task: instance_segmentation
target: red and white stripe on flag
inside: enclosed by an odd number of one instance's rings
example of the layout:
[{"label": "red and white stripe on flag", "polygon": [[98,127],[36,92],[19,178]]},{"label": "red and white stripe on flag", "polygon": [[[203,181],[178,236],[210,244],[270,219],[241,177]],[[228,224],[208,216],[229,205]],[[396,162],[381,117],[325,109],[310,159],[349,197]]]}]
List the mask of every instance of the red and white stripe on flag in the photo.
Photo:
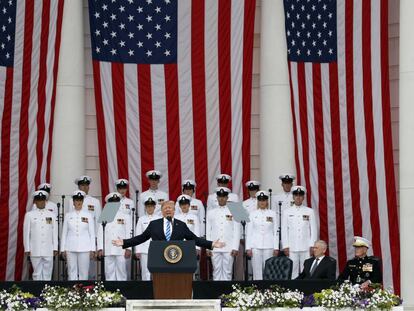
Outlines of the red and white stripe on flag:
[{"label": "red and white stripe on flag", "polygon": [[233,192],[243,194],[242,183],[250,177],[250,126],[253,38],[256,0],[213,0],[203,1],[179,0],[177,4],[177,61],[173,64],[136,64],[93,60],[94,83],[97,117],[101,183],[103,196],[114,188],[114,181],[118,178],[129,178],[131,192],[136,189],[144,191],[148,188],[145,172],[154,168],[161,171],[164,176],[161,180],[160,189],[167,191],[173,200],[181,193],[181,181],[188,178],[196,180],[198,197],[204,201],[215,186],[215,176],[221,172],[233,175]]},{"label": "red and white stripe on flag", "polygon": [[26,271],[27,266],[23,264],[24,252],[22,239],[24,214],[32,207],[31,193],[40,182],[50,181],[50,166],[57,74],[64,0],[54,1],[50,0],[38,1],[25,0],[19,1],[4,1],[6,10],[12,9],[16,11],[5,23],[15,23],[15,27],[10,34],[10,38],[14,38],[14,61],[8,67],[0,66],[0,142],[1,146],[0,161],[1,168],[0,173],[0,280],[20,280]]},{"label": "red and white stripe on flag", "polygon": [[328,241],[331,255],[338,259],[339,269],[343,268],[347,259],[354,257],[352,241],[354,235],[363,236],[372,241],[371,252],[382,259],[384,286],[393,286],[397,293],[400,288],[400,262],[398,218],[391,132],[388,62],[388,2],[384,0],[351,1],[337,1],[336,8],[337,12],[337,61],[326,63],[289,61],[289,67],[294,128],[296,164],[299,184],[306,185],[308,192],[308,204],[319,212],[320,238]]}]

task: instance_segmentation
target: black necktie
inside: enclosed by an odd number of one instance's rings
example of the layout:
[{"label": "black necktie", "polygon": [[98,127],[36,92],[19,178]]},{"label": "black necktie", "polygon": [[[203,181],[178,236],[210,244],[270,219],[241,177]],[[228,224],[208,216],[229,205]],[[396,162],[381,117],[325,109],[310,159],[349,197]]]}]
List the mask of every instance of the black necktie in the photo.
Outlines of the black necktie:
[{"label": "black necktie", "polygon": [[316,258],[314,264],[311,269],[310,274],[312,276],[316,269],[318,265],[319,258]]}]

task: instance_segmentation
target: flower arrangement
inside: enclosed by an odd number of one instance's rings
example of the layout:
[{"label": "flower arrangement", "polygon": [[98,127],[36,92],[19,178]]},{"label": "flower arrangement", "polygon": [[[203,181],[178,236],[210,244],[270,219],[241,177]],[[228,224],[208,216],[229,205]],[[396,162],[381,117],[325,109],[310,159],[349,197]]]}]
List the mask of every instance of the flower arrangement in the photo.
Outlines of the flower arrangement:
[{"label": "flower arrangement", "polygon": [[39,305],[40,299],[36,297],[30,293],[24,292],[15,285],[8,290],[2,290],[0,293],[0,310],[14,311],[34,309]]},{"label": "flower arrangement", "polygon": [[81,284],[77,284],[70,288],[55,286],[50,286],[46,285],[42,292],[40,297],[42,301],[41,306],[53,310],[75,310],[79,309],[86,310],[93,310],[113,306],[118,306],[124,303],[125,299],[122,295],[119,290],[112,292],[105,290],[104,286],[102,282],[96,282],[95,285],[88,286],[84,286]]},{"label": "flower arrangement", "polygon": [[372,284],[368,290],[362,289],[358,286],[353,285],[347,281],[340,285],[327,289],[315,294],[307,296],[297,290],[293,291],[274,286],[269,289],[261,290],[254,286],[243,288],[238,285],[233,286],[233,290],[230,294],[221,296],[223,306],[240,310],[250,310],[281,307],[288,308],[319,307],[331,310],[345,309],[376,310],[391,310],[394,306],[398,306],[402,303],[401,299],[390,291],[384,289],[378,284]]},{"label": "flower arrangement", "polygon": [[303,293],[296,290],[294,291],[290,291],[276,285],[271,287],[270,289],[260,290],[254,286],[242,288],[238,285],[233,285],[233,290],[230,294],[221,296],[223,306],[227,307],[236,308],[239,310],[250,310],[274,307],[284,307],[295,308],[300,307],[304,297]]},{"label": "flower arrangement", "polygon": [[58,286],[52,286],[46,285],[42,291],[40,297],[35,297],[32,293],[24,292],[15,285],[8,290],[4,290],[0,291],[0,310],[14,311],[27,310],[35,310],[42,307],[51,310],[67,311],[68,310],[95,310],[108,307],[121,306],[125,306],[125,299],[119,290],[112,292],[105,289],[102,282],[97,282],[93,285],[85,286],[81,284],[77,284],[70,288]]}]

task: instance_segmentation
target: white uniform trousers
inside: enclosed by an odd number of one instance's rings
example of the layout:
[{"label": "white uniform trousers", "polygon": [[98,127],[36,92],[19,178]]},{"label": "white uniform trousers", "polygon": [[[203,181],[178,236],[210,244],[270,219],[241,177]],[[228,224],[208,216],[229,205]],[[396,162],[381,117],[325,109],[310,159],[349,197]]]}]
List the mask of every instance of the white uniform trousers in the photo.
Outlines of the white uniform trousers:
[{"label": "white uniform trousers", "polygon": [[213,252],[212,254],[213,276],[213,280],[232,280],[233,265],[234,257],[231,256],[231,253],[223,252]]},{"label": "white uniform trousers", "polygon": [[147,264],[148,264],[148,254],[141,253],[140,259],[141,273],[142,281],[150,281],[151,279],[151,273],[149,272]]},{"label": "white uniform trousers", "polygon": [[50,281],[52,276],[53,266],[53,257],[51,256],[38,256],[32,257],[31,255],[30,259],[32,264],[33,270],[32,278],[36,281],[39,280],[46,281]]},{"label": "white uniform trousers", "polygon": [[265,265],[266,260],[273,256],[273,249],[260,249],[252,248],[252,255],[253,255],[251,260],[252,262],[253,276],[253,280],[263,280],[263,273]]},{"label": "white uniform trousers", "polygon": [[126,281],[127,279],[126,262],[124,255],[108,255],[106,256],[105,257],[105,272],[106,280],[109,281]]},{"label": "white uniform trousers", "polygon": [[70,252],[66,251],[67,256],[68,276],[68,280],[88,280],[88,274],[90,259],[90,252]]},{"label": "white uniform trousers", "polygon": [[306,251],[290,251],[289,254],[289,258],[292,260],[293,264],[292,271],[292,275],[291,279],[296,279],[301,271],[303,270],[304,262],[304,261],[310,257],[309,255],[309,251],[308,250]]}]

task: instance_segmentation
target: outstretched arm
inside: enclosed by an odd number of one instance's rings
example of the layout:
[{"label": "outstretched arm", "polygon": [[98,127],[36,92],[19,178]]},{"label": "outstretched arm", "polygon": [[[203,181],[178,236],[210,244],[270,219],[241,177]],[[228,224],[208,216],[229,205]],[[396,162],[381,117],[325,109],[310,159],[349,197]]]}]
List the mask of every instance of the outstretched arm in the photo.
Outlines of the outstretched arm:
[{"label": "outstretched arm", "polygon": [[113,245],[121,247],[121,245],[123,249],[138,245],[145,242],[146,241],[151,238],[151,222],[150,224],[142,234],[136,236],[129,239],[122,239],[118,238],[117,240],[113,240],[112,243]]}]

